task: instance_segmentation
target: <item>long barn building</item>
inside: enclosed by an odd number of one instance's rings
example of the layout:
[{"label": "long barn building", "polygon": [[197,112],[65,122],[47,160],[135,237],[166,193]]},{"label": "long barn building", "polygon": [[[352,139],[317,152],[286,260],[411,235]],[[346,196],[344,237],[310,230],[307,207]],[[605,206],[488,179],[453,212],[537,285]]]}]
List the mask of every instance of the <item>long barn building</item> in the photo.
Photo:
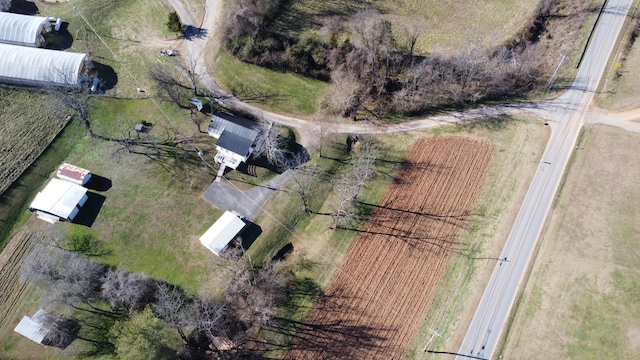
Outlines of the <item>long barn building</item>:
[{"label": "long barn building", "polygon": [[80,86],[81,76],[86,70],[91,69],[93,65],[86,54],[35,48],[3,44],[0,44],[0,82],[26,86]]},{"label": "long barn building", "polygon": [[23,46],[34,47],[43,47],[45,44],[44,34],[52,31],[51,25],[48,19],[44,17],[33,16],[9,13],[5,12],[0,12],[0,43]]}]

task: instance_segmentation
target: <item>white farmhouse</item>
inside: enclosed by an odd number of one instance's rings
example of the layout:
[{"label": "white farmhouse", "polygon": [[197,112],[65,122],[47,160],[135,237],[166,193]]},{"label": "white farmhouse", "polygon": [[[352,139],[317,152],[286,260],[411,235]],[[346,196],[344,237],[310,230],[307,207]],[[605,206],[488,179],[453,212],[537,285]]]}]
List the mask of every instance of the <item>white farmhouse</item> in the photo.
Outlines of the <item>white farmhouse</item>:
[{"label": "white farmhouse", "polygon": [[214,160],[224,166],[236,169],[239,164],[247,161],[253,150],[252,146],[258,134],[256,123],[246,119],[230,114],[222,112],[217,112],[213,117],[208,128],[209,135],[217,139],[216,146],[217,153]]}]

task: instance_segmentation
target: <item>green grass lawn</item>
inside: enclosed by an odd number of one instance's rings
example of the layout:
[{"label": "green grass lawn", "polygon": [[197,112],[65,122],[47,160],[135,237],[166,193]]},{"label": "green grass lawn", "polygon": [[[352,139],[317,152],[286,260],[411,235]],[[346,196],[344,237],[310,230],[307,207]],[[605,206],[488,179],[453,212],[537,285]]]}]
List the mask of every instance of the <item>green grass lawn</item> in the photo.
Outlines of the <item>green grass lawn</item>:
[{"label": "green grass lawn", "polygon": [[75,143],[84,136],[84,128],[77,124],[72,123],[66,127],[36,160],[0,195],[0,251],[4,248],[5,244],[9,240],[12,230],[26,219],[27,215],[25,213],[30,201],[35,195],[38,189],[47,181],[48,177],[70,153]]},{"label": "green grass lawn", "polygon": [[[99,195],[104,196],[104,202],[91,228],[103,245],[111,254],[100,257],[100,260],[132,272],[143,272],[151,276],[177,284],[194,294],[211,279],[215,257],[199,244],[198,238],[222,213],[200,197],[214,176],[203,169],[194,151],[189,147],[175,147],[175,157],[168,152],[160,158],[130,153],[119,144],[86,137],[77,143],[69,158],[74,163],[110,180],[113,186]],[[132,131],[134,124],[144,121],[154,122],[150,135],[162,140],[178,136],[173,129],[182,127],[190,136],[195,134],[194,141],[203,148],[211,148],[214,142],[207,136],[199,137],[194,126],[188,121],[188,111],[166,109],[162,112],[147,100],[125,100],[103,99],[91,114],[97,127],[106,135],[118,137],[124,128]],[[70,230],[81,225],[63,224]],[[173,117],[168,127],[165,113]]]},{"label": "green grass lawn", "polygon": [[68,24],[68,37],[72,38],[72,46],[68,51],[87,53],[94,63],[104,65],[109,69],[99,74],[102,79],[108,78],[108,82],[115,82],[115,88],[110,91],[111,95],[126,97],[138,96],[137,88],[151,89],[151,82],[148,76],[150,65],[168,60],[159,58],[158,51],[162,48],[176,47],[175,35],[168,32],[165,25],[168,14],[172,10],[167,2],[148,0],[126,0],[98,1],[78,0],[73,2],[47,3],[39,2],[38,6],[42,16],[51,16],[62,17]]},{"label": "green grass lawn", "polygon": [[324,82],[304,77],[296,74],[279,72],[241,62],[223,51],[218,57],[214,67],[214,76],[228,92],[249,103],[257,104],[266,109],[288,114],[307,116],[314,114],[317,110],[319,104],[319,100],[327,90],[328,84]]},{"label": "green grass lawn", "polygon": [[504,358],[518,358],[545,359],[551,354],[558,358],[587,359],[637,359],[640,355],[640,331],[638,325],[640,321],[640,302],[637,295],[640,290],[640,258],[638,230],[640,188],[638,168],[624,165],[637,162],[639,158],[637,152],[628,152],[629,147],[638,143],[640,136],[617,128],[599,125],[585,126],[582,146],[573,155],[573,166],[564,174],[567,180],[551,215],[548,228],[541,237],[537,258],[532,267],[530,278],[519,302],[502,354]]},{"label": "green grass lawn", "polygon": [[416,31],[420,34],[415,48],[419,51],[456,51],[470,43],[497,44],[516,34],[532,15],[535,8],[539,2],[522,0],[484,0],[477,2],[460,1],[412,0],[372,0],[353,2],[348,2],[337,0],[303,0],[289,3],[288,6],[276,20],[274,30],[283,33],[299,33],[310,30],[318,30],[325,20],[332,16],[338,16],[345,20],[360,10],[370,7],[378,8],[392,24],[395,38],[401,44],[407,41],[407,32]]}]

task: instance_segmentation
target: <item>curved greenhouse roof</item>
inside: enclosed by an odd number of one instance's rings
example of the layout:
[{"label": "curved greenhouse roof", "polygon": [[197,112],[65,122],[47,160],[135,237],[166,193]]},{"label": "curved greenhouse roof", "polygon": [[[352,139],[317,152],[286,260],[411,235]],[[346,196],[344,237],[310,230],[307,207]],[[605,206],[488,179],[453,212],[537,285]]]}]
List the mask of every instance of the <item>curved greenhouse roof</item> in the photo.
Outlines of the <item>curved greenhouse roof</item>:
[{"label": "curved greenhouse roof", "polygon": [[56,85],[61,86],[78,86],[80,83],[80,74],[87,69],[91,67],[91,62],[86,54],[34,48],[3,44],[0,44],[0,82],[19,85],[36,86]]},{"label": "curved greenhouse roof", "polygon": [[0,43],[34,47],[38,47],[44,45],[45,41],[42,33],[51,32],[51,25],[47,18],[2,12],[0,12]]}]

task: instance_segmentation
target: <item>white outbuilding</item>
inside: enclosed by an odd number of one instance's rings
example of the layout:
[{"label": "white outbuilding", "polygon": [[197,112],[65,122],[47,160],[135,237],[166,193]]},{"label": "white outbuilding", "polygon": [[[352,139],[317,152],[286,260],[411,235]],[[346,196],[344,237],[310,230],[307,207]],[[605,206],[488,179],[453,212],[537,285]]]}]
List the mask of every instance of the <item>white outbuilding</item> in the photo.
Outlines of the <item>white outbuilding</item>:
[{"label": "white outbuilding", "polygon": [[32,16],[5,12],[0,12],[0,43],[32,47],[41,47],[45,45],[45,40],[43,35],[53,30],[47,17]]},{"label": "white outbuilding", "polygon": [[38,193],[29,207],[29,211],[35,211],[40,219],[53,223],[60,221],[72,221],[78,213],[80,208],[88,200],[87,189],[71,182],[53,178],[42,191]]},{"label": "white outbuilding", "polygon": [[0,43],[0,82],[17,85],[32,86],[46,86],[51,85],[76,87],[80,85],[81,79],[81,74],[93,66],[86,54],[10,45]]},{"label": "white outbuilding", "polygon": [[15,328],[14,331],[39,344],[42,344],[44,340],[48,333],[48,330],[44,328],[43,324],[46,314],[45,310],[39,309],[32,317],[24,316]]},{"label": "white outbuilding", "polygon": [[241,217],[234,213],[226,210],[225,212],[200,238],[200,240],[203,245],[215,254],[219,256],[228,248],[229,243],[239,235],[245,227],[246,224]]}]

